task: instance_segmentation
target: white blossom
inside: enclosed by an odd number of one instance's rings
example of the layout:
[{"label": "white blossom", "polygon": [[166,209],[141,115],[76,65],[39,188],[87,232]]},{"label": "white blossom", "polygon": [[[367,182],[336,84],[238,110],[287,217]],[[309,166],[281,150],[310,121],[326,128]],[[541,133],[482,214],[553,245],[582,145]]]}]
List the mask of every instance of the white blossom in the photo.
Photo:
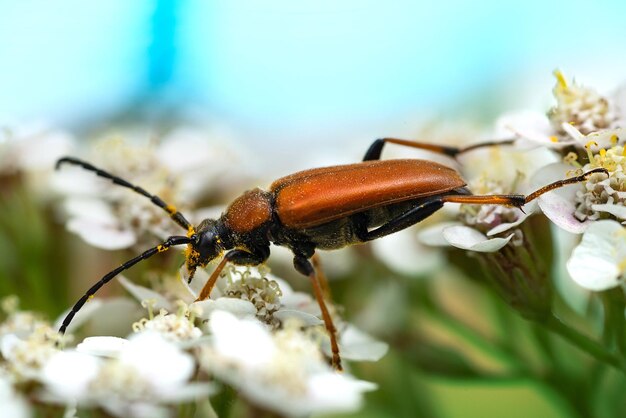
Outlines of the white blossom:
[{"label": "white blossom", "polygon": [[31,124],[13,127],[5,127],[0,130],[0,168],[3,172],[20,171],[27,173],[44,172],[48,175],[52,172],[56,159],[71,151],[75,146],[75,139],[69,133],[51,128],[42,124]]},{"label": "white blossom", "polygon": [[575,82],[568,82],[563,74],[558,70],[553,73],[557,79],[553,92],[556,103],[547,114],[531,111],[520,111],[503,115],[496,123],[498,131],[504,133],[508,132],[513,134],[519,139],[518,144],[526,144],[555,149],[562,149],[568,146],[573,146],[582,150],[586,146],[589,140],[595,140],[595,145],[591,148],[595,151],[602,147],[611,146],[610,137],[603,136],[600,132],[610,129],[619,129],[626,128],[626,111],[623,107],[623,103],[626,98],[626,89],[619,89],[611,95],[604,96],[590,88],[582,86]]},{"label": "white blossom", "polygon": [[[277,329],[289,320],[296,320],[305,327],[316,327],[320,332],[320,343],[324,351],[330,356],[330,348],[319,305],[315,299],[306,293],[294,291],[287,282],[270,274],[267,269],[235,266],[227,266],[218,280],[210,298],[203,301],[195,301],[203,284],[208,280],[208,273],[202,269],[197,271],[194,280],[190,286],[179,276],[179,289],[185,289],[186,295],[180,292],[173,292],[177,300],[176,304],[158,292],[132,283],[122,277],[118,278],[121,284],[139,300],[150,309],[172,310],[174,305],[179,305],[179,314],[169,314],[163,310],[156,317],[150,313],[151,319],[144,319],[135,325],[135,331],[150,329],[161,332],[173,341],[182,341],[200,338],[199,330],[192,325],[193,319],[208,320],[215,311],[226,311],[241,319],[255,317],[272,329]],[[359,361],[377,361],[387,352],[387,345],[377,341],[336,317],[334,321],[339,331],[338,341],[343,359]],[[166,289],[170,292],[175,288],[171,285]],[[195,312],[190,317],[189,312]]]},{"label": "white blossom", "polygon": [[[190,209],[204,196],[216,193],[227,183],[243,183],[251,176],[244,166],[228,176],[219,175],[240,160],[240,155],[222,141],[207,137],[204,131],[189,129],[178,129],[159,140],[156,146],[152,143],[142,145],[131,137],[128,142],[113,136],[96,142],[86,151],[82,153],[85,160],[158,196],[168,203],[173,204],[192,221],[197,220]],[[79,167],[65,164],[54,178],[55,188],[66,197],[63,207],[67,216],[67,228],[91,245],[108,250],[127,248],[136,244],[151,245],[156,241],[181,232],[180,227],[173,222],[166,213],[143,196],[125,188],[118,186]],[[149,132],[141,132],[138,136],[146,139],[150,137]],[[231,179],[225,183],[224,178]]]},{"label": "white blossom", "polygon": [[[384,263],[393,270],[399,273],[412,276],[419,275],[426,275],[434,271],[442,266],[444,262],[444,257],[442,253],[439,249],[426,245],[417,238],[415,228],[408,228],[371,242],[372,252],[376,255],[379,260]],[[424,230],[424,225],[420,225],[420,232]]]},{"label": "white blossom", "polygon": [[39,315],[30,311],[19,311],[19,299],[15,296],[8,296],[2,299],[1,304],[2,309],[7,316],[5,320],[0,325],[0,341],[5,335],[12,334],[19,338],[25,338],[32,334],[37,329],[47,326],[49,324]]},{"label": "white blossom", "polygon": [[292,321],[288,322],[282,329],[272,332],[263,324],[254,318],[240,319],[227,312],[215,311],[210,320],[210,327],[215,343],[210,347],[205,347],[202,353],[201,362],[202,368],[212,373],[235,387],[253,403],[288,416],[303,416],[315,413],[344,412],[357,410],[361,404],[363,392],[373,390],[376,385],[355,379],[348,375],[333,371],[322,354],[317,343],[310,336],[301,332],[299,323]]},{"label": "white blossom", "polygon": [[201,312],[200,308],[193,306],[189,307],[183,302],[179,300],[179,308],[177,313],[168,313],[165,309],[161,309],[157,315],[153,315],[152,308],[149,307],[149,318],[144,318],[134,324],[132,329],[136,332],[152,332],[157,333],[167,340],[176,342],[197,340],[202,336],[202,332],[194,323],[196,318]]},{"label": "white blossom", "polygon": [[495,130],[503,136],[512,135],[517,138],[516,145],[519,149],[530,149],[534,147],[544,147],[557,149],[576,144],[576,142],[573,138],[557,136],[552,126],[548,117],[543,113],[530,110],[524,110],[503,114],[496,122],[496,126]]},{"label": "white blossom", "polygon": [[[457,222],[443,222],[423,229],[418,235],[419,239],[425,244],[433,246],[445,246],[449,245],[462,249],[478,252],[496,252],[508,244],[520,245],[523,240],[522,232],[517,227],[523,223],[536,209],[536,205],[532,202],[524,206],[523,211],[518,208],[508,207],[500,205],[461,205]],[[507,194],[511,192],[502,186],[498,181],[488,180],[484,177],[473,183],[474,187],[469,186],[475,194],[489,195],[496,194]]]},{"label": "white blossom", "polygon": [[51,180],[56,160],[60,157],[72,152],[76,147],[76,139],[68,133],[50,127],[43,124],[37,124],[33,124],[10,127],[0,127],[0,175],[10,175],[19,172],[23,177],[23,181],[27,188],[36,198],[44,200],[51,198],[54,194]]},{"label": "white blossom", "polygon": [[0,403],[2,410],[2,416],[9,418],[28,418],[32,416],[31,409],[27,402],[22,395],[18,393],[11,383],[9,379],[0,372]]},{"label": "white blossom", "polygon": [[571,126],[586,135],[598,131],[620,126],[626,115],[620,115],[620,110],[613,99],[599,94],[593,89],[579,85],[574,81],[570,84],[559,70],[554,72],[557,82],[553,90],[554,97],[558,103],[547,113],[556,133],[562,136],[567,134],[565,127]]},{"label": "white blossom", "polygon": [[[192,356],[166,340],[157,333],[144,332],[132,336],[127,343],[114,342],[109,338],[93,339],[84,343],[80,351],[63,351],[52,357],[43,370],[43,380],[52,399],[62,403],[76,402],[80,405],[101,407],[111,414],[121,417],[134,417],[173,416],[166,405],[187,401],[208,396],[212,391],[211,385],[189,382],[195,370],[195,362]],[[102,358],[88,353],[95,352],[105,353],[107,357]]]},{"label": "white blossom", "polygon": [[[587,180],[579,184],[564,187],[539,197],[539,205],[544,214],[556,224],[569,232],[582,233],[588,227],[591,222],[599,219],[612,218],[622,222],[626,222],[626,210],[625,206],[626,196],[626,164],[625,147],[621,145],[615,145],[607,149],[601,148],[598,153],[593,153],[591,149],[587,148],[589,162],[581,166],[574,158],[566,159],[569,163],[556,163],[545,167],[536,173],[533,180],[535,184],[548,182],[584,173],[593,169],[602,168],[606,169],[610,175],[599,173],[592,174]],[[600,132],[605,136],[614,138],[612,143],[617,144],[619,133],[614,130]]]},{"label": "white blossom", "polygon": [[574,250],[567,264],[567,270],[574,281],[584,288],[595,291],[606,290],[620,285],[626,275],[626,231],[618,222],[611,220],[601,220],[592,223],[585,232],[580,243]]},{"label": "white blossom", "polygon": [[54,330],[47,325],[42,325],[34,329],[32,333],[23,337],[19,337],[15,334],[5,334],[0,340],[0,351],[6,363],[6,369],[10,373],[14,380],[22,382],[26,381],[37,380],[40,378],[42,370],[53,355],[59,351],[58,345],[64,339]]}]

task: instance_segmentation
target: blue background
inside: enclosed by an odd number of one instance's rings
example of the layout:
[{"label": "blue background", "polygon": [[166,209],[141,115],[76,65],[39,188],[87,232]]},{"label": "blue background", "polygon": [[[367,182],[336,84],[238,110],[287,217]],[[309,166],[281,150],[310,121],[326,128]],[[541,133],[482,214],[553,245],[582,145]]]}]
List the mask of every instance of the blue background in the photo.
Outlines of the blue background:
[{"label": "blue background", "polygon": [[256,0],[176,1],[118,0],[96,1],[72,0],[0,0],[0,124],[42,120],[76,132],[137,108],[149,108],[153,118],[176,113],[226,124],[241,138],[256,148],[279,147],[281,152],[294,153],[302,143],[333,147],[339,141],[368,141],[380,135],[410,136],[424,120],[434,117],[450,121],[462,118],[491,118],[505,110],[530,106],[542,111],[550,105],[551,72],[556,68],[605,92],[624,80],[626,3],[617,1],[510,2],[327,0]]}]

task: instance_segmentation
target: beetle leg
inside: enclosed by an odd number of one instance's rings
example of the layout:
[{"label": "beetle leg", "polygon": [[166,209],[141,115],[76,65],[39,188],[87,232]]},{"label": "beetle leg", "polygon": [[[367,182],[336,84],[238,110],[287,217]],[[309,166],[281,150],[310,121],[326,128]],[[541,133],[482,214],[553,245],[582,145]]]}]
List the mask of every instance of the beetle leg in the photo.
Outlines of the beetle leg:
[{"label": "beetle leg", "polygon": [[417,206],[383,224],[375,229],[367,231],[367,229],[364,225],[364,231],[358,235],[362,241],[370,241],[397,232],[415,224],[430,216],[435,212],[443,207],[444,202],[441,196],[436,196],[422,202]]},{"label": "beetle leg", "polygon": [[462,204],[499,205],[521,208],[526,204],[543,194],[555,189],[568,185],[584,181],[591,175],[598,173],[608,174],[607,170],[603,168],[597,168],[584,173],[579,176],[553,182],[527,195],[515,194],[483,195],[473,195],[464,193],[460,188],[457,193],[435,196],[423,201],[417,206],[398,216],[386,223],[370,231],[367,231],[365,219],[360,219],[357,231],[359,238],[363,241],[368,241],[382,237],[406,228],[423,220],[441,208],[445,202],[462,203]]},{"label": "beetle leg", "polygon": [[222,259],[214,270],[202,289],[196,301],[202,301],[208,299],[215,284],[227,262],[232,262],[238,265],[258,265],[263,263],[269,256],[269,247],[265,248],[261,248],[257,249],[257,252],[249,252],[244,250],[236,249],[229,251]]},{"label": "beetle leg", "polygon": [[294,258],[294,266],[297,271],[309,277],[311,281],[315,296],[321,311],[323,319],[326,329],[329,334],[332,354],[332,364],[335,369],[339,371],[343,370],[341,363],[341,359],[337,339],[337,332],[330,314],[324,300],[324,295],[320,281],[313,266],[309,260],[304,256],[296,254]]},{"label": "beetle leg", "polygon": [[520,208],[527,203],[526,196],[518,194],[510,194],[506,195],[502,194],[503,195],[449,195],[441,197],[442,202],[450,202],[466,204],[491,205],[496,205],[516,207]]},{"label": "beetle leg", "polygon": [[392,143],[413,148],[422,149],[437,153],[446,155],[454,158],[459,154],[479,148],[503,145],[511,145],[514,141],[514,139],[498,141],[487,141],[478,143],[462,148],[439,145],[431,143],[422,142],[392,138],[381,138],[374,141],[366,153],[362,161],[379,160],[385,143]]},{"label": "beetle leg", "polygon": [[578,176],[556,181],[542,187],[527,195],[516,194],[504,195],[450,195],[442,196],[443,202],[450,202],[470,204],[488,204],[510,206],[521,208],[521,207],[548,192],[565,186],[585,181],[590,176],[594,174],[601,173],[609,176],[608,171],[604,168],[600,167],[588,171]]},{"label": "beetle leg", "polygon": [[199,295],[195,301],[203,301],[209,298],[212,290],[213,289],[218,278],[221,272],[224,268],[228,260],[225,255],[220,262],[214,270],[209,278],[203,287]]},{"label": "beetle leg", "polygon": [[332,296],[329,284],[328,285],[328,280],[322,269],[321,260],[318,254],[316,252],[311,258],[311,262],[318,278],[324,295],[325,299],[332,302]]}]

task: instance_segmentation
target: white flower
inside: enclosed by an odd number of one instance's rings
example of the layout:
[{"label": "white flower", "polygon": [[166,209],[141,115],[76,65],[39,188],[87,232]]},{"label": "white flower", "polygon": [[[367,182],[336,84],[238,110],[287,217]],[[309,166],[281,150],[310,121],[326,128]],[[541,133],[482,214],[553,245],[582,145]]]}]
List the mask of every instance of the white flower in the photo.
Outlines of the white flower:
[{"label": "white flower", "polygon": [[102,357],[115,357],[126,347],[129,342],[130,341],[124,338],[103,336],[98,336],[94,337],[88,337],[76,346],[76,351],[80,353],[89,354]]},{"label": "white flower", "polygon": [[[553,222],[558,226],[567,231],[573,233],[581,233],[587,228],[589,221],[581,221],[575,217],[576,205],[575,201],[577,193],[584,186],[575,184],[563,187],[550,192],[543,195],[538,198],[538,204],[543,213]],[[554,163],[539,170],[533,177],[532,182],[537,185],[541,184],[545,185],[557,180],[567,178],[569,172],[572,176],[572,166],[562,163]]]},{"label": "white flower", "polygon": [[[241,156],[222,141],[205,137],[208,133],[198,130],[180,129],[159,140],[158,145],[150,144],[143,146],[133,142],[126,143],[116,138],[98,141],[90,149],[85,159],[96,166],[139,186],[174,205],[192,221],[196,220],[189,209],[199,200],[217,193],[229,178],[228,184],[241,183],[250,176],[245,164],[236,165]],[[146,198],[83,169],[66,163],[54,178],[56,189],[67,196],[63,206],[68,217],[67,228],[78,235],[90,244],[103,249],[116,249],[127,248],[136,244],[150,245],[171,235],[180,234],[181,230],[162,209],[153,204]],[[237,167],[235,171],[224,177],[223,171]],[[151,136],[149,132],[142,132],[144,141]]]},{"label": "white flower", "polygon": [[[534,212],[536,205],[532,202],[524,207],[524,212],[519,209],[496,205],[461,205],[459,215],[460,222],[444,222],[424,229],[418,234],[418,238],[425,244],[433,246],[444,246],[449,245],[462,249],[477,252],[496,252],[508,244],[520,245],[523,240],[522,231],[516,228],[521,224]],[[507,192],[497,181],[484,181],[476,183],[474,189],[476,194],[502,194]]]},{"label": "white flower", "polygon": [[[523,240],[522,232],[518,227],[531,214],[535,211],[536,204],[532,202],[523,207],[523,212],[519,208],[485,204],[481,205],[463,204],[458,206],[457,217],[458,221],[454,223],[444,222],[423,229],[418,235],[420,241],[427,245],[442,246],[450,245],[462,249],[479,252],[494,252],[509,244],[519,246]],[[556,157],[548,149],[542,148],[523,150],[509,146],[492,146],[466,153],[461,156],[461,170],[468,183],[468,188],[474,195],[485,195],[523,193],[533,190],[528,183],[529,176],[541,167],[554,161]],[[501,126],[496,126],[496,135],[506,138],[506,130]]]},{"label": "white flower", "polygon": [[[208,384],[189,383],[195,370],[195,363],[193,357],[155,333],[145,332],[133,336],[125,343],[109,338],[92,338],[81,346],[81,351],[63,351],[52,357],[43,370],[43,380],[50,395],[59,402],[99,406],[115,416],[124,417],[136,417],[171,416],[170,411],[164,405],[173,404],[207,396],[213,391]],[[86,353],[94,351],[106,354],[107,358],[100,358]]]},{"label": "white flower", "polygon": [[[415,228],[408,228],[403,230],[371,242],[371,247],[374,254],[391,269],[402,274],[414,276],[419,275],[426,275],[441,267],[444,262],[444,258],[442,253],[439,249],[424,245],[417,237]],[[420,231],[423,231],[423,225],[420,225]]]},{"label": "white flower", "polygon": [[168,313],[166,309],[161,309],[158,315],[153,315],[150,301],[145,301],[144,305],[148,304],[149,314],[149,319],[144,318],[132,325],[135,332],[152,332],[160,334],[164,338],[173,342],[190,341],[199,339],[202,335],[202,331],[194,325],[195,319],[202,311],[196,306],[189,307],[183,302],[179,300],[179,308],[177,313]]},{"label": "white flower", "polygon": [[18,311],[19,301],[16,296],[9,296],[2,299],[2,310],[8,315],[4,322],[0,323],[0,341],[4,335],[12,334],[19,338],[26,338],[30,335],[37,329],[49,325],[47,321],[43,320],[40,315],[29,311]]},{"label": "white flower", "polygon": [[75,139],[67,133],[49,128],[40,124],[31,124],[10,128],[0,128],[0,175],[10,175],[18,172],[23,175],[22,181],[35,197],[45,199],[52,197],[51,180],[55,162],[58,158],[71,152],[75,147]]},{"label": "white flower", "polygon": [[521,149],[541,146],[551,148],[562,148],[576,143],[574,139],[566,137],[562,137],[557,136],[547,116],[543,113],[529,110],[523,110],[504,114],[497,120],[495,129],[497,137],[511,135],[517,137],[516,146]]},{"label": "white flower", "polygon": [[626,232],[623,226],[612,220],[601,220],[591,224],[585,232],[580,243],[574,250],[567,264],[567,270],[575,282],[584,288],[595,291],[600,291],[619,286],[623,281],[626,274]]},{"label": "white flower", "polygon": [[[189,286],[182,278],[182,274],[177,281],[180,289],[185,288],[186,294],[179,292],[171,284],[165,288],[176,297],[179,311],[176,315],[163,312],[156,316],[150,314],[151,320],[144,319],[134,326],[136,331],[148,329],[164,333],[167,338],[174,341],[192,341],[200,338],[199,329],[193,326],[194,319],[209,320],[215,311],[226,311],[239,318],[256,318],[275,331],[290,320],[297,320],[305,329],[314,328],[319,332],[318,341],[326,354],[331,355],[329,339],[323,323],[319,306],[316,300],[306,293],[294,291],[287,282],[270,274],[263,266],[257,267],[226,266],[217,282],[210,299],[194,303],[203,284],[208,280],[208,273],[202,269],[197,271],[194,281]],[[338,329],[338,340],[342,357],[347,360],[366,361],[377,361],[387,352],[387,345],[376,340],[335,317],[335,324]],[[120,276],[119,282],[145,305],[152,309],[157,308],[171,310],[175,304],[156,291],[132,283]]]},{"label": "white flower", "polygon": [[33,172],[44,172],[48,175],[52,172],[56,160],[71,151],[75,145],[75,139],[67,133],[38,124],[32,124],[11,128],[4,128],[0,133],[0,168],[4,171],[22,171],[26,173]]},{"label": "white flower", "polygon": [[443,237],[453,246],[462,249],[478,252],[496,252],[510,242],[514,235],[513,233],[509,234],[503,238],[489,238],[484,234],[470,227],[462,225],[458,225],[454,226],[449,226],[443,230]]},{"label": "white flower", "polygon": [[211,317],[210,327],[215,343],[202,351],[201,367],[237,388],[253,403],[289,416],[303,416],[315,413],[345,412],[357,410],[361,406],[363,392],[375,389],[375,385],[333,371],[312,338],[301,331],[298,324],[290,321],[283,328],[272,333],[268,328],[256,319],[239,319],[227,312],[215,311]]},{"label": "white flower", "polygon": [[[574,157],[565,159],[571,164],[557,163],[545,167],[537,172],[533,179],[535,184],[546,183],[574,175],[578,175],[593,169],[602,168],[606,169],[609,174],[608,178],[604,173],[596,173],[592,175],[583,183],[564,187],[539,197],[539,205],[546,216],[559,226],[569,232],[582,233],[588,227],[591,222],[599,219],[610,218],[616,219],[621,222],[626,222],[626,165],[625,146],[615,145],[607,149],[601,148],[597,154],[592,153],[591,149],[587,147],[588,158],[589,162],[581,167]],[[615,130],[610,130],[599,133],[605,136],[614,138],[612,142],[617,143],[617,134]],[[576,164],[579,168],[571,166]]]},{"label": "white flower", "polygon": [[598,133],[604,130],[626,128],[626,113],[622,103],[626,97],[626,89],[617,90],[614,94],[605,97],[599,94],[592,89],[581,86],[574,82],[569,83],[558,69],[554,74],[557,80],[553,93],[557,103],[549,111],[547,115],[532,111],[523,111],[503,115],[497,122],[497,131],[503,135],[508,132],[519,138],[518,144],[527,143],[554,149],[563,149],[568,146],[573,146],[582,150],[586,146],[589,140],[595,140],[594,150],[610,146],[610,138]]},{"label": "white flower", "polygon": [[[346,325],[341,331],[339,342],[340,351],[342,358],[354,361],[378,361],[388,352],[388,344],[376,340],[366,333],[351,325]],[[327,356],[331,357],[331,352],[330,345],[325,345],[324,350]]]},{"label": "white flower", "polygon": [[2,416],[9,418],[28,418],[32,416],[31,410],[25,399],[14,389],[9,379],[0,373],[0,403],[2,410]]},{"label": "white flower", "polygon": [[599,94],[592,89],[579,85],[575,82],[568,83],[563,74],[558,70],[553,73],[558,80],[552,92],[558,103],[547,114],[556,132],[562,136],[567,134],[565,127],[572,126],[585,135],[598,131],[619,126],[626,115],[619,115],[620,111],[612,100]]},{"label": "white flower", "polygon": [[6,363],[6,368],[16,381],[23,381],[38,380],[41,375],[41,371],[53,355],[59,351],[57,346],[64,338],[46,324],[38,327],[30,334],[21,338],[14,334],[5,334],[0,340],[0,351]]},{"label": "white flower", "polygon": [[[105,249],[115,249],[126,248],[133,245],[140,240],[145,244],[152,243],[155,236],[160,239],[181,231],[160,208],[154,205],[146,198],[99,177],[77,166],[65,165],[56,174],[55,180],[57,189],[68,196],[64,206],[69,219],[67,226],[70,231],[77,233],[90,244]],[[86,158],[93,164],[142,187],[168,200],[175,196],[175,185],[168,169],[160,163],[151,147],[132,146],[114,139],[97,143],[94,155]],[[179,200],[179,205],[185,203]]]},{"label": "white flower", "polygon": [[624,205],[626,198],[626,159],[624,146],[617,145],[607,150],[602,149],[597,155],[590,156],[590,162],[582,168],[583,172],[595,168],[601,167],[608,170],[609,176],[602,174],[592,176],[584,185],[584,190],[579,190],[576,196],[576,218],[582,221],[587,219],[596,220],[608,214],[621,221],[626,221],[626,209]]}]

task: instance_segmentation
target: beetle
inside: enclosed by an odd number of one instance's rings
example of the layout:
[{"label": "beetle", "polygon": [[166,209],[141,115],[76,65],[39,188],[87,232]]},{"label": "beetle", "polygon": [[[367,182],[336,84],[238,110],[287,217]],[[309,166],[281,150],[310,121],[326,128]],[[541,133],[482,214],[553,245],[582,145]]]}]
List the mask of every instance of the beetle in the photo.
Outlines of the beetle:
[{"label": "beetle", "polygon": [[185,263],[190,282],[196,270],[221,256],[220,261],[202,289],[198,300],[207,299],[226,263],[250,266],[263,264],[270,255],[270,243],[289,248],[294,255],[293,263],[296,270],[310,279],[330,339],[333,367],[342,369],[335,328],[324,299],[322,287],[316,270],[310,261],[317,249],[332,250],[377,239],[414,225],[441,209],[446,202],[501,205],[520,208],[544,193],[563,186],[583,181],[593,173],[609,173],[603,168],[591,170],[581,175],[549,184],[530,194],[472,195],[465,181],[456,170],[432,161],[416,159],[380,160],[384,144],[389,143],[426,150],[454,157],[474,149],[502,144],[510,144],[514,141],[484,142],[464,148],[451,147],[394,138],[382,138],[373,142],[360,163],[310,169],[292,174],[274,181],[267,191],[257,188],[245,192],[233,201],[218,219],[205,219],[195,227],[173,206],[143,189],[86,162],[72,157],[65,157],[57,160],[56,169],[65,164],[76,165],[140,194],[168,213],[172,220],[187,231],[185,235],[170,237],[160,244],[129,260],[105,275],[76,302],[63,321],[59,332],[64,333],[75,315],[100,288],[121,272],[146,259],[177,245],[187,245],[185,252]]}]

